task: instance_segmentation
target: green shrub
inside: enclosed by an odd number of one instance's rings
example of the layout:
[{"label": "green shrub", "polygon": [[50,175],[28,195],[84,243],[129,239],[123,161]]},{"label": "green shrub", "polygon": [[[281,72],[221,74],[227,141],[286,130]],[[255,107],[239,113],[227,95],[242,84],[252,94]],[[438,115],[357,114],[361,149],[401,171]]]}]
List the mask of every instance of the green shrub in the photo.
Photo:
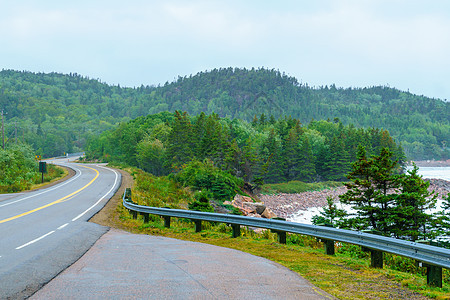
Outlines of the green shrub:
[{"label": "green shrub", "polygon": [[345,243],[338,243],[337,247],[336,248],[336,252],[342,254],[349,256],[353,258],[369,258],[370,256],[370,252],[366,252],[361,249],[361,246]]},{"label": "green shrub", "polygon": [[203,162],[197,161],[192,161],[183,166],[182,170],[175,175],[173,175],[174,180],[195,190],[207,190],[211,192],[214,199],[222,201],[231,200],[238,193],[242,193],[241,188],[243,185],[243,180],[236,177],[215,167],[211,161],[206,158]]},{"label": "green shrub", "polygon": [[0,192],[16,192],[28,189],[35,183],[36,179],[40,179],[40,174],[38,171],[38,163],[35,161],[33,152],[30,146],[23,144],[14,145],[14,144],[4,150],[0,148]]},{"label": "green shrub", "polygon": [[201,211],[208,212],[214,212],[214,208],[210,205],[210,199],[212,195],[212,193],[208,191],[199,191],[194,194],[195,201],[189,203],[188,208],[191,210]]}]

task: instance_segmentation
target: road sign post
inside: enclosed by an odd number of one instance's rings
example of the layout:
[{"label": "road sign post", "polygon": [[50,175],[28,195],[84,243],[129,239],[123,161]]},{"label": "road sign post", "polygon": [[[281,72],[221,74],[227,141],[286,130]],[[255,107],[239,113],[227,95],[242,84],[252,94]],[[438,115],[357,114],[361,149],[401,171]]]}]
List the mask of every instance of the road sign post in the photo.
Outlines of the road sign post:
[{"label": "road sign post", "polygon": [[44,173],[48,172],[47,171],[46,164],[46,162],[44,162],[40,161],[39,164],[39,172],[43,173],[42,174],[42,183],[44,183]]}]

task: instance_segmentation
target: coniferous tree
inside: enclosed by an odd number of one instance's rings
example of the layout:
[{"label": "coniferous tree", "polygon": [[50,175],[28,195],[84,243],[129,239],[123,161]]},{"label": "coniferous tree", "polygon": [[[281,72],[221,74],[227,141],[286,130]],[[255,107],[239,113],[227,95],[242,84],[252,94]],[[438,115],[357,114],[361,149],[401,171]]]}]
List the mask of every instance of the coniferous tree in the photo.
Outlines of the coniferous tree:
[{"label": "coniferous tree", "polygon": [[170,133],[168,138],[167,157],[165,164],[166,167],[170,169],[178,169],[181,165],[186,163],[192,160],[193,154],[194,137],[193,136],[192,124],[191,123],[186,112],[182,113],[175,111],[175,118],[172,124],[172,130]]},{"label": "coniferous tree", "polygon": [[312,223],[316,225],[320,223],[324,223],[333,227],[340,227],[342,224],[342,220],[346,218],[347,214],[345,210],[343,209],[338,208],[332,197],[328,196],[326,200],[327,200],[327,206],[323,207],[320,212],[320,215],[313,216],[312,221]]},{"label": "coniferous tree", "polygon": [[310,143],[308,137],[303,134],[300,136],[299,157],[299,163],[298,180],[309,182],[313,182],[316,177],[316,172],[314,160]]},{"label": "coniferous tree", "polygon": [[398,186],[394,171],[397,163],[391,160],[392,154],[388,149],[382,148],[380,155],[367,158],[365,149],[361,146],[358,152],[358,160],[352,165],[352,169],[347,178],[351,181],[345,184],[348,190],[345,194],[339,196],[342,203],[350,205],[357,213],[350,215],[348,222],[354,227],[359,230],[366,229],[373,229],[381,232],[385,235],[390,235],[390,231],[392,224],[389,217],[392,211],[392,204],[394,200],[393,194],[389,194],[388,191]]},{"label": "coniferous tree", "polygon": [[413,169],[404,174],[398,176],[397,180],[399,183],[399,193],[395,195],[393,208],[388,216],[392,225],[391,232],[398,238],[406,238],[412,241],[420,239],[435,237],[438,233],[430,227],[433,224],[437,221],[436,215],[426,212],[435,208],[437,194],[427,191],[430,183],[423,180],[421,176],[417,174],[418,168],[414,164]]},{"label": "coniferous tree", "polygon": [[265,153],[264,157],[265,161],[268,161],[268,168],[265,180],[265,182],[270,183],[275,183],[284,181],[282,166],[282,160],[281,145],[277,138],[276,134],[274,129],[271,129],[269,133],[268,137],[265,143],[264,142]]}]

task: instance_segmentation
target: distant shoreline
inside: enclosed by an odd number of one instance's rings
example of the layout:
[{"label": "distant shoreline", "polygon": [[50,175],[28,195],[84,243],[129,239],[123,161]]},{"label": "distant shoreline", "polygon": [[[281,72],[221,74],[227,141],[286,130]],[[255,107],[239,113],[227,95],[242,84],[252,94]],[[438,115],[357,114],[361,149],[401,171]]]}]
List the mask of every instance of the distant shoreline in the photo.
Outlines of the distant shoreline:
[{"label": "distant shoreline", "polygon": [[439,161],[433,160],[412,161],[419,167],[450,167],[450,159],[446,160]]}]

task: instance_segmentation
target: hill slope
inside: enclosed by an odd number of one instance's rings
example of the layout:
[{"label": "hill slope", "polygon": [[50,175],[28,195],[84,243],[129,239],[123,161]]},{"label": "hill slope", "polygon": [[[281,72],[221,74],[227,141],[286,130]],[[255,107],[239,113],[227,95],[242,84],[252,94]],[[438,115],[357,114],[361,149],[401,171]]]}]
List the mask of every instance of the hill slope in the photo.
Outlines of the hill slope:
[{"label": "hill slope", "polygon": [[333,86],[329,87],[312,88],[278,71],[263,69],[243,69],[227,68],[203,72],[187,77],[179,77],[176,81],[157,87],[143,86],[136,88],[124,88],[107,84],[75,74],[65,75],[54,73],[47,74],[4,70],[0,72],[0,108],[8,112],[6,129],[8,138],[13,135],[15,120],[19,128],[19,136],[33,145],[36,150],[45,155],[58,155],[63,152],[76,151],[84,147],[86,139],[118,124],[142,115],[164,111],[182,110],[194,115],[203,111],[207,113],[215,112],[221,116],[249,120],[262,117],[290,115],[306,124],[313,120],[338,118],[345,124],[352,124],[358,127],[377,127],[387,129],[396,140],[401,142],[408,157],[415,159],[446,159],[450,157],[448,142],[450,138],[450,103],[417,95],[387,87],[355,88],[344,89]]}]

